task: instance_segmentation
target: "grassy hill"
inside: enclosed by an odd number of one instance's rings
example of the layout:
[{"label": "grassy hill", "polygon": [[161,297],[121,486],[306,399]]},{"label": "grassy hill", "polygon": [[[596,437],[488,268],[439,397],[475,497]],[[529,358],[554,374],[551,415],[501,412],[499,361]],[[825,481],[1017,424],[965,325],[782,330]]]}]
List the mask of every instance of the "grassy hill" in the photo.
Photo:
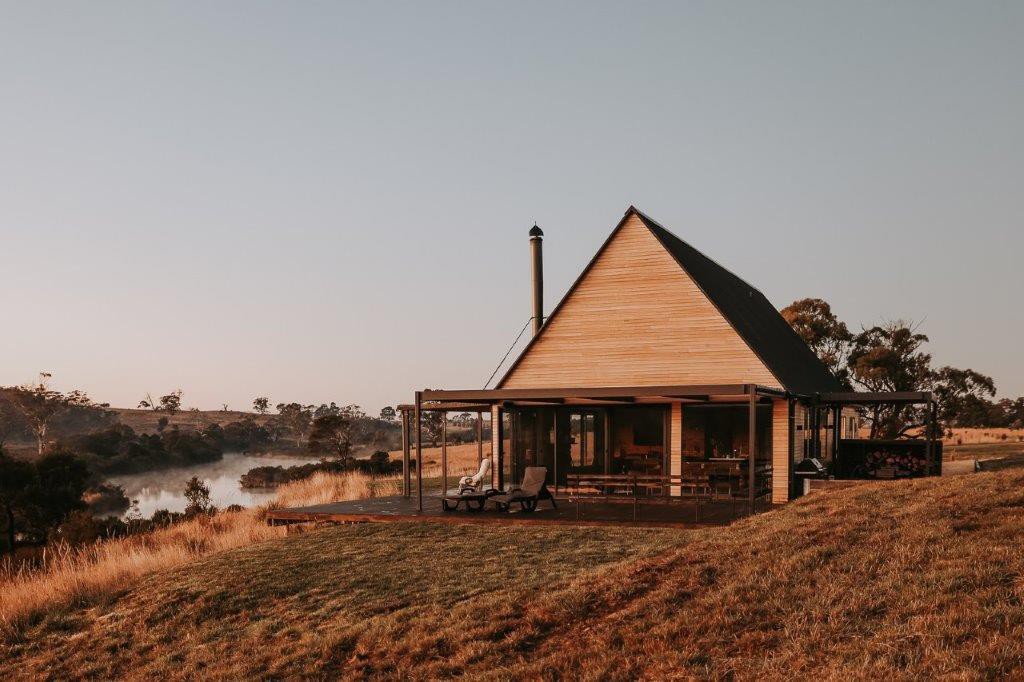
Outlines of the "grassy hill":
[{"label": "grassy hill", "polygon": [[168,419],[168,425],[172,427],[176,425],[183,428],[201,429],[214,424],[224,425],[230,422],[251,419],[262,425],[267,423],[273,419],[273,415],[262,415],[248,411],[220,410],[194,411],[186,410],[169,415],[165,412],[141,409],[123,408],[110,408],[116,413],[118,421],[129,426],[138,433],[157,433],[158,421],[162,418]]},{"label": "grassy hill", "polygon": [[423,678],[464,674],[497,678],[560,676],[621,679],[636,677],[930,677],[987,678],[1024,675],[1024,469],[915,481],[868,483],[808,498],[726,528],[686,531],[642,529],[460,526],[409,523],[326,528],[215,554],[181,569],[153,574],[115,597],[53,611],[5,637],[0,647],[0,678],[93,677],[409,676]]}]

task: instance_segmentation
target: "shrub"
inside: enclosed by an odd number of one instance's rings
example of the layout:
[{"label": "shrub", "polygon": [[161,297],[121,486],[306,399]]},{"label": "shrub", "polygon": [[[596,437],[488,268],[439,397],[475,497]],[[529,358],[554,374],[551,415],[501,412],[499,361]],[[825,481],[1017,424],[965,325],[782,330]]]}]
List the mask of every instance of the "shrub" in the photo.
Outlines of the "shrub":
[{"label": "shrub", "polygon": [[128,509],[131,503],[122,486],[112,484],[107,482],[103,482],[87,489],[82,497],[92,515],[101,515],[121,512]]},{"label": "shrub", "polygon": [[184,511],[185,517],[190,518],[199,515],[209,515],[214,513],[216,509],[212,504],[210,500],[210,490],[208,486],[196,476],[193,476],[186,484],[184,495],[188,503]]},{"label": "shrub", "polygon": [[208,429],[200,433],[180,430],[176,425],[157,434],[137,434],[128,426],[119,424],[97,432],[78,436],[63,442],[64,447],[76,453],[83,459],[94,474],[101,475],[137,472],[216,461],[222,458],[222,439],[214,429]]},{"label": "shrub", "polygon": [[68,515],[58,528],[56,535],[58,541],[62,541],[71,546],[81,545],[93,542],[102,536],[104,531],[103,524],[94,517],[92,513],[85,511],[75,511]]},{"label": "shrub", "polygon": [[402,462],[398,460],[392,461],[388,452],[376,451],[367,459],[359,459],[348,457],[288,467],[274,466],[254,467],[241,477],[240,481],[242,488],[259,488],[274,487],[282,484],[307,478],[317,473],[329,473],[338,474],[350,472],[356,472],[373,476],[386,476],[402,472]]}]

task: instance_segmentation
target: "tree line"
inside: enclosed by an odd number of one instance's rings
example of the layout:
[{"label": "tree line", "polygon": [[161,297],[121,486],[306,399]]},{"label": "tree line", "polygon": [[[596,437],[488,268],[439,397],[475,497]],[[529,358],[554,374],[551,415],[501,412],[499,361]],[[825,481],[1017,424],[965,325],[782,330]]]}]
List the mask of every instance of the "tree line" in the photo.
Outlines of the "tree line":
[{"label": "tree line", "polygon": [[[389,445],[399,428],[393,421],[368,417],[357,405],[279,403],[276,416],[258,421],[252,414],[228,423],[203,424],[197,420],[194,427],[170,422],[170,418],[182,411],[181,389],[155,398],[147,393],[138,407],[161,413],[153,433],[140,433],[118,420],[118,415],[105,404],[95,403],[83,391],[60,392],[50,387],[50,373],[41,373],[37,382],[0,389],[0,552],[12,552],[19,546],[44,546],[55,533],[85,536],[88,528],[106,535],[124,533],[133,525],[115,520],[89,520],[90,500],[99,499],[101,504],[124,503],[123,491],[102,482],[105,476],[216,461],[227,451],[253,451],[293,443],[297,447],[349,460],[354,446],[366,443]],[[5,443],[16,437],[31,437],[37,454],[33,459],[16,458],[5,452]],[[187,515],[213,506],[202,502],[203,483],[197,479],[189,483],[190,506]],[[254,408],[263,418],[269,411],[269,399],[256,398]],[[170,523],[184,516],[164,511],[153,523]],[[388,465],[376,457],[367,467],[380,471]]]},{"label": "tree line", "polygon": [[[870,392],[931,391],[936,403],[938,418],[943,427],[1024,427],[1024,398],[994,400],[997,388],[992,378],[974,370],[948,366],[934,367],[931,355],[924,349],[929,339],[915,324],[901,320],[884,322],[855,333],[833,313],[830,305],[822,299],[807,298],[796,301],[781,311],[784,318],[846,388]],[[871,438],[896,438],[921,428],[926,420],[922,406],[873,405],[863,414],[871,429]]]}]

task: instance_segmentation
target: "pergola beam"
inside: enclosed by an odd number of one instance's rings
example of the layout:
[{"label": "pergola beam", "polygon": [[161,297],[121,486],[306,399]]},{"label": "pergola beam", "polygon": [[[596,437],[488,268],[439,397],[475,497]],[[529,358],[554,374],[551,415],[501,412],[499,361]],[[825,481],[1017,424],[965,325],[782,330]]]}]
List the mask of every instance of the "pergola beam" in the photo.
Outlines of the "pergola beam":
[{"label": "pergola beam", "polygon": [[[424,404],[420,406],[421,411],[435,412],[439,411],[448,412],[489,412],[493,403],[492,402],[484,403],[478,401],[471,403],[458,402],[444,403]],[[416,409],[414,405],[401,404],[395,408],[401,412],[412,412]]]},{"label": "pergola beam", "polygon": [[604,387],[529,388],[517,389],[453,390],[426,390],[422,392],[424,402],[497,402],[530,400],[586,398],[592,399],[609,398],[630,398],[668,396],[703,399],[710,395],[725,396],[734,396],[745,395],[756,389],[760,393],[773,390],[749,384],[725,384],[721,385]]},{"label": "pergola beam", "polygon": [[614,397],[588,398],[580,398],[577,400],[585,400],[592,404],[600,405],[603,404],[633,404],[637,402],[636,397],[624,396],[618,396]]}]

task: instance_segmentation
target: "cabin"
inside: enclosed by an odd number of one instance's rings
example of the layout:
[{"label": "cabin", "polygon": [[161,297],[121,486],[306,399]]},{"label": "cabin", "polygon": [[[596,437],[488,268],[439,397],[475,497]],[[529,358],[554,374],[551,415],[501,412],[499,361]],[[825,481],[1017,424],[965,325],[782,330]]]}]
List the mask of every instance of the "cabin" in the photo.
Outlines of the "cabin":
[{"label": "cabin", "polygon": [[[910,448],[924,464],[920,473],[937,473],[941,465],[934,459],[934,407],[929,393],[864,394],[846,390],[757,288],[716,262],[631,205],[557,306],[543,315],[543,231],[535,225],[529,232],[532,275],[533,336],[492,388],[415,390],[413,403],[401,406],[403,441],[403,499],[360,506],[363,514],[437,513],[452,488],[444,444],[439,489],[424,511],[423,419],[426,412],[476,412],[479,456],[484,457],[482,417],[489,414],[491,439],[487,494],[506,490],[522,481],[527,470],[543,471],[545,488],[555,501],[575,501],[578,520],[582,501],[593,500],[604,506],[625,502],[633,507],[626,519],[639,520],[642,505],[668,505],[657,518],[674,520],[673,503],[700,518],[701,506],[749,513],[787,502],[805,492],[812,480],[830,477],[844,449],[866,456],[889,447]],[[890,445],[867,443],[857,437],[857,406],[876,402],[923,404],[931,420],[921,440]]]},{"label": "cabin", "polygon": [[725,494],[743,498],[752,506],[759,501],[782,504],[803,493],[805,481],[794,469],[805,460],[831,463],[844,440],[857,441],[857,406],[877,402],[923,403],[933,415],[931,394],[866,394],[847,391],[757,288],[704,254],[632,205],[558,304],[543,317],[542,231],[535,225],[530,232],[534,311],[532,339],[491,390],[421,390],[403,413],[414,426],[424,410],[490,412],[493,485],[499,490],[521,479],[526,466],[545,466],[554,492],[570,494],[581,477],[597,484],[603,476],[662,481],[657,493],[667,497],[683,497],[694,492],[694,481],[711,481]]}]

